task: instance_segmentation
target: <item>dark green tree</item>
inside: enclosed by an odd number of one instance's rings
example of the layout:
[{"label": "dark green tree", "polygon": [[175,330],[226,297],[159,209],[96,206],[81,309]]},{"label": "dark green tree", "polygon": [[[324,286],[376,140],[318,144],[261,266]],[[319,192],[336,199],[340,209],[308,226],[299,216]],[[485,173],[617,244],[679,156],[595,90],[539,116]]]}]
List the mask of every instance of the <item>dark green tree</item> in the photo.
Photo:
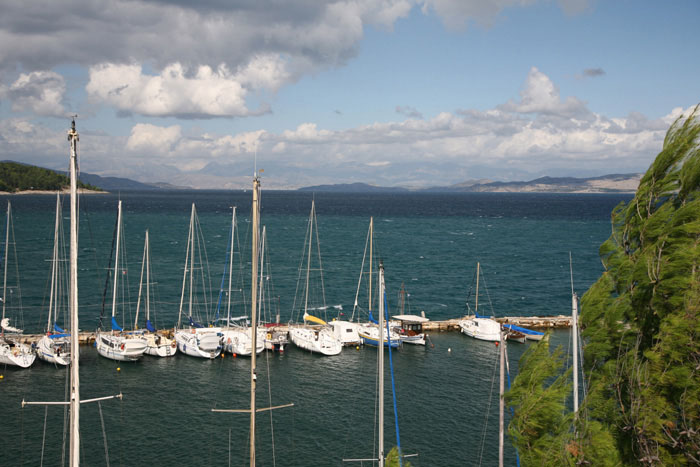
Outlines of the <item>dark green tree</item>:
[{"label": "dark green tree", "polygon": [[522,357],[521,369],[507,398],[516,411],[509,429],[525,465],[700,465],[700,121],[697,106],[692,113],[675,121],[668,131],[661,151],[642,179],[634,198],[612,211],[612,236],[599,247],[604,273],[581,299],[581,324],[584,338],[584,370],[589,379],[587,396],[576,417],[567,411],[558,391],[566,386],[559,379],[568,377],[557,362],[557,352],[552,355],[536,346]]}]

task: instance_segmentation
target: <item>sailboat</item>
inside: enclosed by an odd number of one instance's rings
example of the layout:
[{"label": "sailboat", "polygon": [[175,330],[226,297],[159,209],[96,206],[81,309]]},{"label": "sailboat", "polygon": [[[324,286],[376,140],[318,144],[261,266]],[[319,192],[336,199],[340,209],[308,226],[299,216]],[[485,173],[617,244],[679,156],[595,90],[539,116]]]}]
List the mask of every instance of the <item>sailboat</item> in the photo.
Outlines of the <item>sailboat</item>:
[{"label": "sailboat", "polygon": [[[399,346],[401,339],[400,335],[396,331],[392,330],[388,327],[380,327],[377,320],[373,316],[372,312],[373,304],[373,297],[372,293],[373,281],[372,277],[373,273],[373,217],[371,217],[368,232],[364,254],[352,313],[350,322],[354,322],[356,313],[358,322],[355,325],[354,331],[361,343],[374,346],[379,346],[380,340],[385,347],[390,344],[395,348]],[[359,323],[360,315],[359,296],[363,278],[365,261],[368,256],[369,262],[367,286],[368,300],[367,316],[368,322]],[[369,247],[369,254],[366,253]]]},{"label": "sailboat", "polygon": [[122,203],[119,199],[118,206],[117,226],[116,233],[115,256],[113,286],[112,303],[111,324],[112,330],[109,332],[98,329],[96,333],[95,342],[95,346],[99,354],[110,359],[120,361],[134,361],[140,359],[143,355],[146,349],[147,345],[146,339],[137,334],[125,332],[122,327],[118,324],[116,319],[118,287],[119,283],[120,271],[126,270],[121,266],[120,249],[122,241]]},{"label": "sailboat", "polygon": [[403,343],[417,345],[426,345],[426,335],[423,331],[423,324],[430,320],[425,317],[425,313],[421,312],[421,316],[410,314],[410,306],[408,314],[404,313],[408,295],[405,290],[403,282],[399,294],[399,304],[400,314],[391,317],[399,323],[391,323],[391,329],[397,332]]},{"label": "sailboat", "polygon": [[[175,331],[175,338],[179,351],[190,356],[211,359],[215,358],[221,353],[221,327],[207,327],[195,321],[193,316],[195,295],[195,260],[197,253],[197,246],[202,244],[195,204],[192,205],[187,249],[179,314],[177,327]],[[189,295],[188,316],[189,328],[181,328],[185,292],[187,288]],[[200,253],[198,268],[202,273],[202,281],[201,288],[204,290],[203,267]],[[205,296],[207,291],[203,290]]]},{"label": "sailboat", "polygon": [[[313,199],[308,224],[305,246],[300,265],[294,307],[296,311],[298,298],[304,312],[302,325],[290,327],[289,336],[292,342],[297,346],[303,349],[329,356],[341,354],[342,344],[326,321],[308,313],[310,309],[309,305],[311,289],[310,284],[311,273],[312,251],[315,238],[318,255],[318,270],[320,282],[318,286],[320,293],[320,297],[311,297],[316,303],[318,310],[326,310],[325,297],[325,292],[323,288],[323,279],[318,238],[315,208],[315,202]],[[299,293],[301,284],[303,284],[303,300]],[[302,273],[305,273],[305,278],[302,283]],[[307,324],[307,322],[316,324],[313,326]]]},{"label": "sailboat", "polygon": [[[233,266],[236,226],[236,207],[233,207],[230,235],[228,272],[228,287],[226,327],[221,330],[223,351],[231,354],[245,356],[250,356],[252,352],[252,341],[251,328],[240,322],[248,317],[243,316],[238,319],[232,320],[231,315]],[[256,347],[256,353],[261,353],[264,349],[264,340],[258,339]],[[220,290],[219,305],[221,302],[221,297],[223,290],[223,282]],[[226,279],[226,271],[222,280]]]},{"label": "sailboat", "polygon": [[143,258],[136,312],[134,330],[138,329],[138,323],[145,273],[145,306],[146,330],[140,333],[145,340],[147,345],[144,354],[161,357],[167,357],[174,356],[177,351],[177,346],[175,340],[158,333],[152,323],[150,317],[151,302],[150,297],[151,273],[150,260],[149,231],[146,229],[145,236],[144,249]]},{"label": "sailboat", "polygon": [[462,332],[467,335],[482,340],[496,342],[500,341],[501,337],[501,325],[494,319],[479,315],[478,310],[479,289],[480,267],[480,263],[477,262],[476,283],[476,289],[475,314],[474,318],[464,319],[459,322],[459,326]]},{"label": "sailboat", "polygon": [[[2,307],[2,317],[0,320],[0,364],[12,365],[23,368],[27,368],[33,364],[36,358],[36,354],[31,347],[19,341],[21,335],[23,330],[10,325],[10,319],[7,315],[6,310],[7,303],[13,301],[8,294],[7,279],[8,281],[8,263],[11,225],[11,204],[8,200],[7,206],[6,219],[6,232],[4,250],[4,265]],[[12,240],[14,244],[14,235]]]},{"label": "sailboat", "polygon": [[64,277],[62,263],[63,239],[62,218],[62,208],[59,195],[57,193],[56,206],[56,213],[54,235],[54,242],[51,277],[51,281],[46,333],[39,341],[37,345],[37,356],[46,362],[64,366],[70,364],[70,337],[57,323],[61,302],[66,298],[63,293]]}]

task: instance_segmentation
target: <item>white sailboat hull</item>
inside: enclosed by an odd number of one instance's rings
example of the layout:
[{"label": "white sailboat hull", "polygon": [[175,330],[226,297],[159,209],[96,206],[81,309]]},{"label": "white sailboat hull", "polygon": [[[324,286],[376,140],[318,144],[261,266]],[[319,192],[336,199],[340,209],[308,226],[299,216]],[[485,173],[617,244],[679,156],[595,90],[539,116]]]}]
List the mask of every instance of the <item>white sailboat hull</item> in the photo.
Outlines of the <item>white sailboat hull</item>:
[{"label": "white sailboat hull", "polygon": [[384,347],[391,345],[392,348],[396,348],[400,345],[401,339],[398,333],[392,331],[388,335],[385,327],[380,333],[378,326],[373,324],[364,324],[359,327],[358,333],[362,340],[363,344],[369,345],[378,346],[381,339]]},{"label": "white sailboat hull", "polygon": [[11,365],[26,368],[30,367],[34,362],[36,358],[36,355],[28,345],[16,342],[0,341],[0,364]]},{"label": "white sailboat hull", "polygon": [[324,355],[331,356],[340,354],[342,350],[342,343],[336,338],[331,329],[327,328],[316,329],[309,327],[294,327],[289,330],[289,336],[291,340],[296,346],[306,350]]},{"label": "white sailboat hull", "polygon": [[53,339],[47,335],[44,335],[39,341],[37,345],[37,356],[42,360],[48,363],[65,366],[69,365],[70,361],[70,337],[66,336]]},{"label": "white sailboat hull", "polygon": [[146,340],[141,337],[119,335],[98,332],[95,341],[97,350],[99,354],[106,358],[118,361],[135,361],[141,358],[146,350],[147,344]]},{"label": "white sailboat hull", "polygon": [[[222,331],[223,337],[223,351],[231,354],[245,356],[250,356],[252,353],[252,340],[250,328],[241,328],[239,329],[228,329]],[[264,350],[264,341],[260,337],[260,332],[258,332],[258,338],[256,344],[256,353],[259,354]]]},{"label": "white sailboat hull", "polygon": [[462,333],[480,340],[491,341],[496,342],[500,341],[500,331],[501,327],[499,322],[489,318],[472,318],[460,321],[459,325]]},{"label": "white sailboat hull", "polygon": [[152,333],[147,333],[142,336],[146,339],[147,345],[146,349],[144,353],[148,355],[159,357],[169,357],[174,356],[177,352],[177,345],[174,339],[171,339],[161,335]]},{"label": "white sailboat hull", "polygon": [[267,329],[263,336],[264,340],[264,346],[266,350],[284,352],[284,348],[289,342],[288,336],[288,332],[273,328],[274,329]]},{"label": "white sailboat hull", "polygon": [[175,339],[177,344],[178,350],[184,354],[195,357],[212,359],[217,357],[221,352],[220,333],[212,328],[198,328],[189,330],[179,330],[175,332]]}]

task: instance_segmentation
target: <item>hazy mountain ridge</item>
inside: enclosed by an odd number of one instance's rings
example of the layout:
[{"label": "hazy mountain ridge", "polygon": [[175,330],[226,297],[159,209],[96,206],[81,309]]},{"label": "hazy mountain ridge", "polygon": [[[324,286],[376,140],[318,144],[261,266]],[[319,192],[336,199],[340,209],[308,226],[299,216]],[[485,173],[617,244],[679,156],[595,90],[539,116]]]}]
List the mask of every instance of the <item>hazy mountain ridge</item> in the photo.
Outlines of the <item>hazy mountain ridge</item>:
[{"label": "hazy mountain ridge", "polygon": [[542,177],[528,181],[516,181],[510,182],[492,181],[484,179],[467,181],[452,185],[440,187],[433,187],[422,189],[411,189],[396,187],[381,187],[362,183],[323,185],[302,188],[298,190],[307,191],[362,192],[383,191],[406,192],[410,191],[415,192],[524,192],[579,193],[631,193],[636,192],[642,173],[633,174],[612,174],[594,177],[583,178],[569,177]]}]

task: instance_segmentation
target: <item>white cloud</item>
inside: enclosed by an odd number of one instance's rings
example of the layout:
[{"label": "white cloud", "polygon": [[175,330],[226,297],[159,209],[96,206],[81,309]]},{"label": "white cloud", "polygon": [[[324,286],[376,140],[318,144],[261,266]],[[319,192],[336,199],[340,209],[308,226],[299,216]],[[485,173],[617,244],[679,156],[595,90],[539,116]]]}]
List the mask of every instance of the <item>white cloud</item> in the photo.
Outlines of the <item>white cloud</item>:
[{"label": "white cloud", "polygon": [[[273,133],[261,130],[230,135],[215,134],[171,125],[135,124],[128,138],[104,136],[80,129],[84,170],[102,175],[119,175],[146,181],[160,180],[199,187],[246,187],[252,171],[253,153],[257,150],[259,167],[265,167],[266,188],[290,188],[314,184],[362,181],[379,185],[445,185],[473,178],[522,179],[544,175],[598,175],[606,173],[644,171],[660,150],[668,127],[679,115],[693,109],[674,109],[662,119],[651,120],[640,114],[612,118],[593,113],[578,105],[573,112],[548,77],[534,69],[526,79],[521,102],[512,102],[483,111],[470,109],[441,113],[429,119],[377,123],[341,130],[324,129],[317,123],[307,122],[294,129]],[[32,163],[61,160],[56,155],[68,155],[64,132],[54,132],[26,120],[16,119],[0,121],[0,159],[8,159],[19,153],[21,161]]]},{"label": "white cloud", "polygon": [[48,116],[66,116],[66,111],[63,104],[63,100],[66,89],[64,78],[60,74],[50,71],[35,71],[30,73],[22,73],[10,87],[6,89],[4,93],[12,102],[12,111],[17,112],[31,112],[37,115]]},{"label": "white cloud", "polygon": [[[121,111],[133,112],[149,116],[175,116],[184,118],[201,117],[218,117],[245,116],[254,113],[246,107],[245,97],[248,91],[240,84],[240,77],[230,73],[223,64],[216,71],[207,66],[200,66],[193,75],[189,75],[182,65],[178,63],[166,67],[158,76],[144,74],[140,65],[126,65],[104,64],[90,68],[90,79],[85,89],[92,100],[109,104]],[[265,67],[244,70],[244,79],[250,79],[250,75],[256,71],[271,83],[275,81],[277,71],[266,73]]]},{"label": "white cloud", "polygon": [[574,97],[568,97],[562,102],[558,89],[547,75],[539,71],[536,67],[532,67],[529,73],[524,86],[520,94],[521,98],[520,102],[509,101],[509,102],[500,107],[505,111],[521,113],[535,113],[546,114],[568,118],[586,116],[590,113],[583,102]]}]

